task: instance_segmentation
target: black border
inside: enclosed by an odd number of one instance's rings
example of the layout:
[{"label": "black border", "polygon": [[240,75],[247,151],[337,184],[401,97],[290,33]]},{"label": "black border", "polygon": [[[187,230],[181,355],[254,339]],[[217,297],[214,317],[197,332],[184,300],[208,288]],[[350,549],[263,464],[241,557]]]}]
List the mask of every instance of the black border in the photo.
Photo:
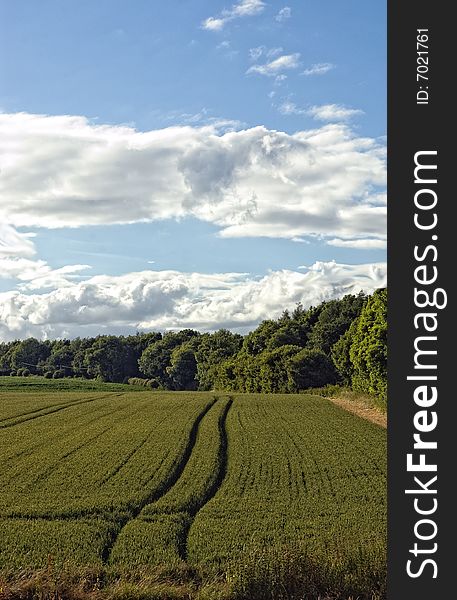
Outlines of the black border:
[{"label": "black border", "polygon": [[[454,61],[455,25],[451,17],[452,3],[440,2],[388,0],[388,267],[389,271],[388,338],[388,386],[389,394],[388,459],[389,468],[388,483],[388,600],[435,600],[449,598],[455,594],[455,559],[454,540],[456,533],[454,510],[457,503],[452,491],[457,478],[456,460],[457,425],[454,415],[457,396],[453,375],[457,368],[452,342],[457,328],[452,317],[452,281],[454,274],[454,218],[457,195],[451,181],[456,170],[453,164],[456,152],[451,146],[454,127],[453,109],[456,104],[450,87],[456,79]],[[406,573],[406,561],[414,556],[408,553],[415,541],[414,525],[419,518],[413,507],[413,497],[405,494],[413,478],[406,468],[406,454],[412,452],[414,427],[413,417],[418,408],[412,399],[416,383],[406,380],[407,376],[413,374],[414,339],[419,333],[414,329],[413,318],[418,309],[414,307],[414,246],[428,244],[432,232],[418,231],[414,225],[414,195],[417,190],[414,180],[414,156],[417,151],[437,149],[438,202],[437,245],[438,286],[447,290],[448,304],[444,310],[438,310],[437,349],[438,400],[435,406],[438,416],[438,427],[431,436],[438,441],[438,449],[433,451],[438,465],[437,493],[438,509],[434,517],[438,527],[436,560],[439,572],[434,580],[431,567],[425,568],[422,575],[414,579]],[[429,103],[424,105],[415,104],[419,84],[416,79],[416,37],[418,28],[429,28]]]}]

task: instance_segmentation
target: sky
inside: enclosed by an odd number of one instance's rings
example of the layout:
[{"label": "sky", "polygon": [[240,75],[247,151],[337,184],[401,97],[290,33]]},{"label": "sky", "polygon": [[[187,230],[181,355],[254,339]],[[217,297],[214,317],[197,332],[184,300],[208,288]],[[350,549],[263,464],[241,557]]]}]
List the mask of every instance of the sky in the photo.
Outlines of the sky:
[{"label": "sky", "polygon": [[386,2],[377,0],[298,0],[283,2],[255,0],[170,0],[166,3],[143,0],[14,0],[0,0],[0,341],[29,337],[53,338],[191,327],[204,331],[227,327],[244,333],[266,318],[274,318],[300,301],[305,307],[362,290],[369,292],[386,284]]}]

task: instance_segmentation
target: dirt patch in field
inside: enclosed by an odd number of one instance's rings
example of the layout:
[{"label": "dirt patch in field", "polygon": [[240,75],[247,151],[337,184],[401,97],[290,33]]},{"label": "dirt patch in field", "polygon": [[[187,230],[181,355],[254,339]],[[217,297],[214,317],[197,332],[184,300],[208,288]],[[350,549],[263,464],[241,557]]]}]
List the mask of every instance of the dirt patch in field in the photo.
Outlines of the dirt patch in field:
[{"label": "dirt patch in field", "polygon": [[344,409],[348,411],[372,422],[384,428],[387,428],[387,415],[372,407],[370,407],[361,401],[354,400],[350,400],[343,398],[338,398],[328,397],[327,399]]}]

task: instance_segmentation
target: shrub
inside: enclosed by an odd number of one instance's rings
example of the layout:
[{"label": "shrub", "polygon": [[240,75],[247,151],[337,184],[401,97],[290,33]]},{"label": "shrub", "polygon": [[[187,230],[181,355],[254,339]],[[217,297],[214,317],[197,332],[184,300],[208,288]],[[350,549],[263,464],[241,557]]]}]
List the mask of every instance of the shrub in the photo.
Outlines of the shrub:
[{"label": "shrub", "polygon": [[65,377],[65,372],[63,369],[59,369],[55,371],[52,376],[54,380],[55,379],[59,379]]},{"label": "shrub", "polygon": [[159,382],[155,379],[147,379],[145,385],[148,387],[152,389],[158,389],[160,386]]},{"label": "shrub", "polygon": [[297,354],[291,359],[289,369],[296,388],[298,390],[317,387],[322,387],[328,384],[335,384],[337,380],[337,374],[333,364],[326,354],[319,350],[309,349],[304,349]]},{"label": "shrub", "polygon": [[23,377],[27,377],[31,374],[29,369],[26,368],[22,370],[22,375]]},{"label": "shrub", "polygon": [[10,373],[10,377],[11,376],[13,377],[17,375],[17,372],[14,370],[13,369]]},{"label": "shrub", "polygon": [[53,373],[50,371],[48,371],[44,373],[44,378],[49,379],[53,377]]}]

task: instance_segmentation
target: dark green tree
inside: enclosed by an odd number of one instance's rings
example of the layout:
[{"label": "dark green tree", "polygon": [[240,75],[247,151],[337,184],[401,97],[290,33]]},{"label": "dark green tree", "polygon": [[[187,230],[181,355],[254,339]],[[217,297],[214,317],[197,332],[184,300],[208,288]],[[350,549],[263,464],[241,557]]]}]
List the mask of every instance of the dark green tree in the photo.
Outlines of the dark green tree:
[{"label": "dark green tree", "polygon": [[266,350],[273,335],[281,326],[277,321],[271,320],[265,320],[260,323],[258,327],[247,335],[244,339],[243,344],[243,348],[245,352],[251,355],[257,355]]},{"label": "dark green tree", "polygon": [[174,390],[196,390],[198,383],[196,379],[197,371],[197,361],[195,356],[195,352],[190,343],[185,343],[175,347],[171,354],[170,362],[170,366],[166,367],[166,370]]},{"label": "dark green tree", "polygon": [[312,328],[309,338],[309,346],[320,350],[329,355],[332,347],[338,340],[349,328],[354,319],[360,315],[366,300],[366,296],[362,293],[355,295],[346,295],[342,299],[329,301],[322,304],[319,316]]},{"label": "dark green tree", "polygon": [[355,319],[349,328],[331,348],[331,357],[339,376],[341,383],[347,386],[351,386],[352,382],[353,372],[354,371],[350,356],[350,349],[353,342],[355,329],[357,325],[358,319]]},{"label": "dark green tree", "polygon": [[218,375],[217,373],[220,366],[224,361],[238,353],[241,348],[243,342],[243,338],[240,334],[235,334],[226,329],[222,329],[212,333],[205,333],[199,339],[195,354],[197,361],[197,377],[200,390],[210,390],[214,388]]},{"label": "dark green tree", "polygon": [[16,370],[20,368],[28,368],[31,373],[36,373],[39,371],[38,367],[46,361],[50,353],[50,343],[42,342],[34,338],[28,338],[19,343],[12,349],[10,361],[11,367],[12,369]]},{"label": "dark green tree", "polygon": [[316,349],[303,349],[290,359],[289,366],[290,375],[296,391],[316,387],[320,387],[337,382],[337,372],[332,362],[324,352]]},{"label": "dark green tree", "polygon": [[300,346],[294,345],[285,345],[264,352],[257,358],[260,362],[260,373],[259,378],[261,391],[265,393],[284,393],[296,391],[296,386],[290,370],[291,360],[302,350]]},{"label": "dark green tree", "polygon": [[173,383],[167,370],[171,365],[171,356],[174,349],[182,344],[200,336],[199,332],[189,329],[176,332],[169,332],[164,335],[163,338],[154,343],[148,345],[142,354],[138,362],[140,371],[147,377],[156,380],[159,385],[166,389],[173,389]]},{"label": "dark green tree", "polygon": [[101,379],[102,381],[113,382],[121,382],[130,377],[136,372],[136,358],[131,348],[125,342],[124,338],[115,336],[99,336],[85,352],[84,361],[84,367],[87,368],[89,376]]},{"label": "dark green tree", "polygon": [[376,290],[368,300],[356,324],[350,351],[350,357],[353,367],[352,385],[355,390],[367,392],[376,396],[384,408],[387,400],[387,289]]}]

